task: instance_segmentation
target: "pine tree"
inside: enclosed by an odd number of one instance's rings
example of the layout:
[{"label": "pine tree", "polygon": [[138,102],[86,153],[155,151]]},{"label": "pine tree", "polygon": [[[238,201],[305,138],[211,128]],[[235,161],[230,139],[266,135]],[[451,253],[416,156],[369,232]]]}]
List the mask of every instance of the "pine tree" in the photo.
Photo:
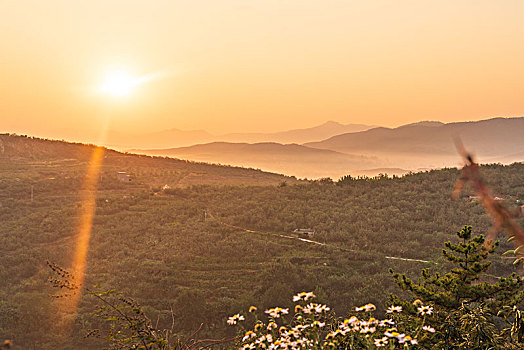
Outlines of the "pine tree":
[{"label": "pine tree", "polygon": [[[422,324],[416,320],[423,318],[422,325],[435,329],[436,333],[431,338],[431,346],[436,349],[522,349],[523,324],[521,320],[515,321],[520,314],[516,306],[524,299],[523,282],[522,278],[514,273],[510,276],[497,278],[497,282],[488,282],[495,277],[486,273],[491,263],[488,258],[498,246],[498,242],[488,249],[485,245],[485,239],[483,235],[472,237],[472,226],[466,226],[456,234],[462,240],[457,243],[446,242],[443,256],[454,266],[449,272],[442,275],[437,272],[432,275],[428,269],[423,269],[418,283],[403,274],[393,273],[395,281],[401,289],[411,292],[416,300],[410,303],[401,301],[397,296],[391,296],[392,305],[402,305],[407,312],[402,321],[405,325]],[[430,314],[421,311],[422,304],[431,309]],[[423,337],[422,326],[413,330]]]}]

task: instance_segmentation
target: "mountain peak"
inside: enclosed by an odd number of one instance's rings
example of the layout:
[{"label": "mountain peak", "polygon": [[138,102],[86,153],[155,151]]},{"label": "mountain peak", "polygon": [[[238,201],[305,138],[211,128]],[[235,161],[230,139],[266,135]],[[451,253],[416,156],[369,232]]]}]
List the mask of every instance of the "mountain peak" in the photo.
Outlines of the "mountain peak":
[{"label": "mountain peak", "polygon": [[434,127],[438,127],[444,125],[445,123],[438,121],[419,121],[421,122],[417,122],[404,125],[401,127],[410,126],[417,126]]},{"label": "mountain peak", "polygon": [[320,125],[322,126],[340,126],[344,125],[340,123],[332,120],[330,120],[322,124]]}]

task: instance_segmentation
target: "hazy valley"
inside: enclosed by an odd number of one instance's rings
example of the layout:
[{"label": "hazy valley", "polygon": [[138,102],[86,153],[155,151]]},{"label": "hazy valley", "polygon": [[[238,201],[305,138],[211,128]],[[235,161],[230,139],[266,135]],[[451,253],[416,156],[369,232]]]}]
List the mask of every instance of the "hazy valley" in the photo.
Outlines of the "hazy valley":
[{"label": "hazy valley", "polygon": [[[167,156],[190,160],[249,167],[305,178],[329,177],[336,179],[347,174],[354,176],[374,176],[380,173],[387,173],[391,175],[400,175],[410,172],[448,167],[456,167],[461,165],[455,142],[458,138],[482,163],[494,162],[508,164],[523,160],[524,139],[520,136],[524,126],[524,118],[495,118],[480,121],[455,123],[425,122],[416,123],[394,128],[375,127],[362,131],[339,134],[317,142],[307,142],[301,145],[278,143],[278,136],[265,143],[247,143],[215,142],[183,147],[160,149],[131,149],[130,152]],[[315,138],[314,128],[309,130],[309,138]],[[293,134],[299,131],[291,131],[283,134]]]}]

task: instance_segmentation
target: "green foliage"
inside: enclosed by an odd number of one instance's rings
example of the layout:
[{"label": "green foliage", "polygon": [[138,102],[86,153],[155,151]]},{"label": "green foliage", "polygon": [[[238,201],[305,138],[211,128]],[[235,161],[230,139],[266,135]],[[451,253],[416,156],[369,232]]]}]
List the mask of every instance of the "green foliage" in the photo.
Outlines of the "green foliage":
[{"label": "green foliage", "polygon": [[206,301],[206,297],[204,293],[196,290],[183,290],[174,301],[173,306],[176,328],[185,331],[189,331],[197,329],[206,318],[206,311],[208,307]]},{"label": "green foliage", "polygon": [[346,185],[350,185],[352,183],[353,177],[350,175],[344,175],[346,176],[342,176],[336,183],[336,185],[341,186]]},{"label": "green foliage", "polygon": [[[524,299],[523,282],[522,278],[514,273],[508,277],[501,277],[492,282],[493,277],[485,273],[491,264],[487,259],[494,251],[497,244],[492,247],[486,247],[484,236],[480,235],[472,237],[472,226],[466,226],[456,234],[460,239],[458,243],[446,242],[443,257],[453,265],[450,272],[443,274],[437,273],[431,274],[428,269],[422,270],[420,282],[416,282],[404,274],[393,273],[394,279],[401,289],[411,292],[417,299],[431,304],[434,309],[434,316],[429,324],[438,331],[433,343],[435,348],[458,349],[464,348],[479,349],[517,349],[524,345],[517,337],[506,335],[520,332],[520,323],[513,326],[514,330],[510,332],[508,320],[516,320],[520,314],[516,306]],[[411,323],[421,316],[416,313],[421,309],[416,302],[412,304],[400,301],[398,297],[391,296],[392,303],[401,305],[409,312],[402,322]],[[504,325],[504,329],[500,330],[500,325]]]},{"label": "green foliage", "polygon": [[[408,302],[391,295],[390,305],[386,312],[389,318],[379,319],[374,317],[375,305],[370,303],[350,311],[346,317],[338,318],[329,306],[311,301],[317,297],[314,292],[301,292],[293,297],[294,314],[290,314],[289,307],[271,307],[266,309],[263,315],[258,315],[256,306],[249,307],[253,327],[233,338],[214,340],[198,340],[195,336],[201,329],[203,324],[184,341],[171,330],[158,330],[152,323],[138,303],[115,291],[87,290],[87,294],[96,298],[98,305],[94,315],[110,325],[107,338],[112,349],[188,350],[202,346],[222,345],[232,348],[228,343],[237,338],[240,349],[276,349],[281,348],[306,349],[406,349],[413,348],[436,349],[520,349],[524,346],[522,313],[516,305],[524,299],[523,280],[515,274],[492,283],[482,280],[490,264],[486,260],[495,251],[494,247],[485,248],[483,235],[472,237],[472,228],[466,225],[457,235],[460,241],[456,243],[446,242],[443,255],[453,266],[450,272],[443,275],[430,273],[428,269],[422,269],[421,282],[416,283],[404,274],[393,274],[394,279],[401,288],[414,294],[416,300]],[[196,326],[206,309],[204,295],[185,289],[175,301],[176,309],[182,311],[181,315],[192,314],[192,318],[183,318],[176,321],[172,312],[173,325]],[[69,292],[77,292],[78,286],[70,273],[56,264],[48,264],[57,277],[49,279],[54,286]],[[239,313],[228,318],[227,323],[231,325],[242,324],[247,318]],[[285,272],[275,265],[272,270],[286,280]],[[284,294],[277,288],[274,293]],[[322,289],[317,288],[318,293],[323,293]]]},{"label": "green foliage", "polygon": [[288,185],[286,181],[282,181],[282,182],[278,184],[278,187],[283,188],[281,187],[286,187]]},{"label": "green foliage", "polygon": [[[443,255],[452,266],[449,272],[442,275],[438,273],[430,274],[428,269],[422,269],[420,282],[415,282],[404,274],[392,274],[396,282],[403,290],[411,292],[416,299],[409,302],[392,295],[390,299],[390,306],[386,312],[391,317],[379,321],[370,314],[376,309],[373,303],[358,307],[345,318],[337,318],[328,306],[307,301],[315,297],[314,293],[300,293],[293,298],[296,303],[294,315],[289,315],[289,308],[276,307],[267,309],[268,319],[256,315],[253,328],[241,333],[242,339],[239,345],[244,349],[289,348],[304,349],[396,349],[414,347],[428,349],[520,349],[524,348],[522,312],[516,306],[524,299],[523,280],[515,274],[505,278],[501,277],[494,282],[483,281],[490,263],[487,258],[494,253],[496,247],[484,247],[485,240],[482,235],[472,237],[472,227],[466,226],[456,234],[461,241],[455,243],[447,242]],[[229,318],[228,323],[234,325],[244,320],[244,316],[237,314]],[[357,312],[368,313],[362,317]],[[252,307],[250,312],[257,309]]]},{"label": "green foliage", "polygon": [[[94,290],[85,287],[84,295],[94,298],[96,307],[92,313],[97,320],[101,322],[101,328],[88,330],[87,337],[91,337],[104,335],[110,349],[119,350],[189,350],[228,342],[232,339],[198,339],[197,334],[202,329],[202,324],[185,340],[174,332],[175,322],[175,315],[171,309],[172,323],[171,329],[158,329],[157,325],[153,326],[151,319],[147,316],[143,308],[133,299],[114,289],[108,290],[102,290],[96,286]],[[175,303],[177,310],[189,309],[189,314],[192,314],[192,318],[187,318],[187,313],[181,313],[183,318],[178,318],[176,323],[189,327],[198,322],[204,317],[198,311],[204,312],[205,304],[201,295],[187,290],[181,294]],[[47,262],[54,275],[48,280],[54,287],[59,289],[60,293],[52,296],[56,298],[68,298],[82,290],[75,280],[75,276],[57,264]]]},{"label": "green foliage", "polygon": [[99,300],[98,308],[94,312],[97,316],[109,324],[107,339],[111,349],[168,349],[168,345],[170,332],[156,330],[153,326],[151,321],[145,314],[143,310],[136,301],[123,295],[115,290],[111,290],[107,291],[99,290],[92,291],[88,289],[87,294],[92,296]]}]

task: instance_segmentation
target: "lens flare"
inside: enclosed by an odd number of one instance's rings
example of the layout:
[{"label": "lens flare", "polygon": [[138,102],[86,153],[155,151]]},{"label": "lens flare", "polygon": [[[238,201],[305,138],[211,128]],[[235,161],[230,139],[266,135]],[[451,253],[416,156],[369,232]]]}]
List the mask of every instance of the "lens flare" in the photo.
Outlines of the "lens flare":
[{"label": "lens flare", "polygon": [[71,315],[66,324],[66,334],[70,334],[76,317],[79,303],[81,299],[85,277],[86,267],[93,222],[93,218],[95,213],[97,192],[100,170],[104,156],[104,148],[100,147],[94,147],[88,167],[84,182],[80,192],[81,198],[81,206],[76,239],[76,244],[72,261],[72,272],[75,279],[75,284],[80,288],[63,305],[64,309],[64,313]]}]

